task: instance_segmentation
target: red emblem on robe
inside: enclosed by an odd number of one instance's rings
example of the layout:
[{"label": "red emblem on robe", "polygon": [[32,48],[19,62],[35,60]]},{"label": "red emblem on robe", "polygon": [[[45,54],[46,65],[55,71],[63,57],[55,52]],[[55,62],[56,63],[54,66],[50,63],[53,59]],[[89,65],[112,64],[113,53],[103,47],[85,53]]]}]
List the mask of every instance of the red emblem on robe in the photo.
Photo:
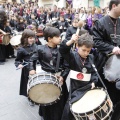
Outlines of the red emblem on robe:
[{"label": "red emblem on robe", "polygon": [[78,73],[77,75],[77,79],[81,80],[85,77],[84,76],[82,73]]}]

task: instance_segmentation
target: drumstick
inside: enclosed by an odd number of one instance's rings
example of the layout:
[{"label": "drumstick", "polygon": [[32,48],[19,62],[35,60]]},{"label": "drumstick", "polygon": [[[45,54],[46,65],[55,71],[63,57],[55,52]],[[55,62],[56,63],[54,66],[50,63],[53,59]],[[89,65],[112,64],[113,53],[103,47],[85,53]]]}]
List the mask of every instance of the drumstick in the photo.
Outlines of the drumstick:
[{"label": "drumstick", "polygon": [[83,28],[84,22],[83,21],[79,21],[78,23],[78,27],[76,33],[79,37],[79,33],[82,26]]},{"label": "drumstick", "polygon": [[[30,63],[28,63],[24,65],[22,66],[24,67],[26,66]],[[18,70],[22,68],[18,68],[17,66],[16,70]]]},{"label": "drumstick", "polygon": [[[84,21],[79,21],[78,23],[78,27],[76,32],[76,36],[77,34],[79,37],[80,30],[84,23],[82,22]],[[74,51],[75,47],[76,43],[74,43],[73,48]]]},{"label": "drumstick", "polygon": [[109,54],[106,55],[109,56],[113,55],[113,53],[109,53]]}]

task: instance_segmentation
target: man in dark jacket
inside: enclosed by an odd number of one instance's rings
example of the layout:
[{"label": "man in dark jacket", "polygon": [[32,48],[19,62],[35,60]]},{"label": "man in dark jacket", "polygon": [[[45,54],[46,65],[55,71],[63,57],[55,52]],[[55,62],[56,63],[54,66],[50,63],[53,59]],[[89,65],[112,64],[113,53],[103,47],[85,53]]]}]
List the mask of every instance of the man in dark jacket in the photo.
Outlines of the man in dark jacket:
[{"label": "man in dark jacket", "polygon": [[[96,61],[96,65],[102,78],[104,79],[104,82],[106,86],[111,99],[114,105],[116,105],[119,101],[120,103],[120,91],[116,89],[116,83],[110,82],[107,81],[104,77],[102,73],[103,73],[103,69],[102,69],[106,62],[107,58],[107,56],[111,53],[116,55],[120,54],[120,26],[120,18],[119,20],[120,12],[120,0],[111,0],[109,4],[109,10],[110,10],[109,14],[105,16],[99,20],[95,22],[93,29],[93,34],[94,38],[95,46],[98,50],[98,55]],[[115,112],[118,111],[116,106]],[[116,120],[114,117],[113,120]],[[119,111],[120,113],[120,110]]]}]

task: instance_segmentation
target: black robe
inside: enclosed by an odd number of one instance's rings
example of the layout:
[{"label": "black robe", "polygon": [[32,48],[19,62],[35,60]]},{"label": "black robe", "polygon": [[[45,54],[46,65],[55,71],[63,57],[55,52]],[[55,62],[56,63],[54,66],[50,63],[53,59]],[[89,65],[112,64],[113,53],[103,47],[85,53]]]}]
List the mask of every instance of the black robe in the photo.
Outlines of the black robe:
[{"label": "black robe", "polygon": [[[1,44],[0,45],[0,62],[5,62],[6,58],[6,56],[5,45]],[[0,25],[0,29],[4,31],[4,27],[1,23]]]},{"label": "black robe", "polygon": [[40,14],[39,18],[38,16],[39,24],[44,23],[42,24],[46,24],[46,15],[47,14],[44,13]]},{"label": "black robe", "polygon": [[[11,44],[9,42],[9,44],[5,46],[6,52],[6,58],[9,58],[9,56],[13,56],[14,54],[14,50]],[[5,27],[5,32],[10,34],[11,36],[12,34],[12,32],[10,27],[8,26]]]},{"label": "black robe", "polygon": [[57,25],[58,23],[58,28],[62,34],[62,32],[66,32],[66,31],[69,26],[68,22],[64,20],[65,21],[58,21]]},{"label": "black robe", "polygon": [[[62,95],[59,101],[58,102],[53,104],[54,105],[44,106],[40,106],[39,109],[39,115],[43,117],[44,119],[45,120],[61,120],[61,117],[63,112],[64,106],[66,102],[68,97],[68,93],[66,83],[65,81],[67,76],[69,72],[68,65],[61,56],[60,60],[58,72],[61,71],[62,71],[61,75],[64,79],[64,81],[62,87],[62,91],[61,93]],[[55,71],[56,63],[58,54],[58,50],[59,51],[57,47],[53,48],[50,47],[46,45],[39,45],[38,48],[38,53],[33,55],[30,60],[31,61],[30,64],[30,70],[33,70],[34,69],[32,64],[34,63],[31,63],[35,60],[39,60],[42,69],[47,72],[56,73]],[[53,61],[53,65],[50,64],[51,59]]]},{"label": "black robe", "polygon": [[97,74],[96,73],[93,69],[91,63],[92,62],[93,64],[94,60],[92,55],[89,55],[86,60],[84,65],[82,64],[80,59],[82,59],[77,51],[73,51],[71,50],[71,46],[67,46],[66,44],[67,40],[65,40],[65,42],[64,40],[60,46],[60,50],[59,48],[61,54],[69,64],[70,69],[78,72],[82,72],[83,67],[84,68],[87,68],[87,73],[91,74],[91,76],[90,81],[81,81],[71,78],[70,79],[70,89],[69,98],[67,102],[63,113],[62,120],[75,120],[75,119],[71,113],[70,110],[70,106],[69,101],[72,104],[73,103],[80,99],[87,91],[91,89],[91,83],[94,82],[96,84],[98,80]]},{"label": "black robe", "polygon": [[[98,21],[95,22],[93,29],[93,34],[94,38],[95,46],[98,50],[98,54],[96,56],[96,60],[94,61],[98,61],[96,63],[96,65],[103,80],[106,86],[111,99],[114,105],[116,105],[119,101],[120,103],[120,90],[117,90],[115,84],[115,83],[108,82],[108,80],[106,80],[103,74],[103,69],[102,69],[104,66],[106,62],[106,61],[109,57],[106,56],[110,53],[111,53],[114,47],[115,46],[119,46],[120,48],[120,21],[119,17],[117,20],[116,31],[117,38],[114,37],[114,26],[111,18],[107,15],[108,16],[105,16]],[[100,82],[98,85],[101,86]],[[113,120],[115,120],[114,117]],[[117,44],[116,42],[117,40]],[[117,110],[118,112],[118,109]],[[119,110],[120,112],[120,109]]]},{"label": "black robe", "polygon": [[67,22],[68,18],[70,21],[68,21],[71,25],[72,15],[68,13],[69,14],[65,14],[64,17]]},{"label": "black robe", "polygon": [[[77,30],[77,27],[72,26],[67,29],[65,38],[66,40],[70,40],[73,34],[75,34]],[[86,30],[82,27],[80,31],[79,35],[81,35],[87,32],[87,30]]]},{"label": "black robe", "polygon": [[25,27],[26,29],[26,24],[22,22],[23,23],[17,23],[16,28],[18,32],[20,32],[24,31]]},{"label": "black robe", "polygon": [[[32,55],[36,50],[36,44],[31,45],[33,46],[22,47],[18,48],[17,53],[17,55],[15,61],[15,65],[17,68],[19,64],[23,64],[24,65],[29,62],[30,58]],[[27,85],[28,81],[29,77],[28,79],[29,75],[29,65],[28,65],[24,67],[23,67],[21,75],[20,88],[20,95],[28,96],[27,95]],[[34,69],[36,69],[35,64],[36,64],[36,60],[33,64]]]}]

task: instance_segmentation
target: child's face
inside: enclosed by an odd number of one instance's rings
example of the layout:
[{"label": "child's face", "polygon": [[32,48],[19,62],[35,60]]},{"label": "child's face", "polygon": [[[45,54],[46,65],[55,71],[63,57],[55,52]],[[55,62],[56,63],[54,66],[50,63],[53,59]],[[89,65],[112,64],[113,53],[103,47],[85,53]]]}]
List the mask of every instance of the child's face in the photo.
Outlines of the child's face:
[{"label": "child's face", "polygon": [[89,48],[84,45],[79,47],[78,45],[78,51],[79,55],[83,58],[87,58],[87,57],[89,54],[91,50],[91,47]]},{"label": "child's face", "polygon": [[50,38],[49,42],[50,42],[55,45],[59,45],[61,41],[61,37],[59,36],[55,36],[52,38]]},{"label": "child's face", "polygon": [[31,45],[35,42],[35,38],[33,37],[29,37],[28,40],[28,44]]},{"label": "child's face", "polygon": [[78,21],[73,21],[72,23],[73,27],[78,27]]},{"label": "child's face", "polygon": [[79,16],[78,14],[77,14],[75,14],[75,18],[77,18],[78,20]]}]

